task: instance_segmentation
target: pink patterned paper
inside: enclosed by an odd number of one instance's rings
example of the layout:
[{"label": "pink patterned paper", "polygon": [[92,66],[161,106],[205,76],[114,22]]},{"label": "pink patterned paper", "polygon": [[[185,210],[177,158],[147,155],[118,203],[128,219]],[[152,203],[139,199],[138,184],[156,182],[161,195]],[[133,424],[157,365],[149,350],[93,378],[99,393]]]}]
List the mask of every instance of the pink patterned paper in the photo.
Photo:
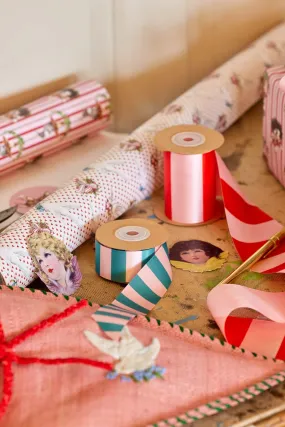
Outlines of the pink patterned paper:
[{"label": "pink patterned paper", "polygon": [[[127,427],[153,425],[165,426],[185,424],[185,419],[191,425],[195,419],[205,417],[249,399],[270,387],[284,380],[284,363],[267,360],[260,356],[254,356],[249,352],[223,344],[219,340],[163,322],[159,326],[155,319],[150,321],[140,315],[129,323],[131,334],[147,346],[155,336],[162,346],[156,362],[167,369],[163,380],[155,379],[148,382],[123,382],[118,379],[110,380],[105,377],[106,371],[92,367],[77,364],[48,366],[39,364],[21,365],[13,364],[14,382],[11,401],[0,423],[1,427],[38,427],[39,423],[44,427],[74,427],[81,426]],[[57,358],[62,357],[81,357],[108,362],[114,362],[110,356],[105,355],[89,343],[83,333],[84,329],[100,334],[100,329],[90,315],[99,308],[95,304],[81,309],[71,316],[44,330],[18,345],[15,349],[17,355],[27,357]],[[24,291],[3,287],[0,291],[0,304],[1,320],[6,340],[10,340],[21,332],[54,314],[59,313],[76,302],[72,297],[68,302],[61,296],[57,297],[51,294],[43,295],[39,290],[33,293],[28,289]]]},{"label": "pink patterned paper", "polygon": [[11,111],[5,115],[0,117],[0,175],[11,171],[31,161],[39,155],[47,155],[64,148],[82,137],[106,127],[110,120],[110,96],[106,89],[94,80],[82,81],[51,95],[39,99],[16,110]]},{"label": "pink patterned paper", "polygon": [[[56,237],[62,240],[71,252],[87,239],[101,223],[115,219],[131,206],[150,195],[154,190],[162,185],[163,178],[162,155],[154,148],[153,139],[157,131],[173,125],[198,123],[222,131],[226,129],[249,108],[260,99],[262,82],[265,67],[285,62],[285,24],[281,24],[218,69],[208,77],[189,90],[174,102],[137,129],[129,137],[93,163],[64,187],[50,196],[5,231],[0,237],[0,253],[5,255],[0,257],[0,271],[7,284],[11,283],[21,286],[26,286],[35,278],[34,269],[25,244],[29,234],[28,221],[46,223]],[[92,180],[93,191],[83,191],[85,178]]]},{"label": "pink patterned paper", "polygon": [[281,79],[285,76],[285,69],[284,65],[279,65],[281,66],[272,67],[267,70],[265,74],[264,91],[264,97],[263,108],[264,112],[263,123],[263,137],[264,143],[263,152],[267,160],[268,165],[274,176],[285,186],[285,160],[284,156],[285,134],[285,120],[284,116],[285,100],[285,92],[280,86]]}]

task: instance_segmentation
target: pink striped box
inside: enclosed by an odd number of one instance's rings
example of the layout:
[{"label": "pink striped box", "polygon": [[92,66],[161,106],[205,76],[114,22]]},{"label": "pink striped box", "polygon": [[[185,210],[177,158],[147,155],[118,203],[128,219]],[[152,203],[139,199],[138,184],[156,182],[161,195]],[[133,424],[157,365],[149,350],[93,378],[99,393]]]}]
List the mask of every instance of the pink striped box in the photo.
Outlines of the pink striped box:
[{"label": "pink striped box", "polygon": [[269,168],[273,174],[280,182],[285,187],[285,161],[284,157],[285,149],[285,92],[280,87],[280,81],[285,75],[285,65],[280,66],[272,67],[267,69],[264,76],[264,99],[263,108],[264,112],[263,119],[263,139],[264,141],[263,152],[268,164]]}]

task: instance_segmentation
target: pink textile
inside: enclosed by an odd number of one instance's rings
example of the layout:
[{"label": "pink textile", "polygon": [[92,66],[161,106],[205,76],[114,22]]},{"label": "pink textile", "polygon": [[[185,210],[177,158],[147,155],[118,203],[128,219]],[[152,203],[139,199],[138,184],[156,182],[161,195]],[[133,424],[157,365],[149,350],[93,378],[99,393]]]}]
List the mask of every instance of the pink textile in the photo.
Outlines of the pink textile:
[{"label": "pink textile", "polygon": [[[161,342],[161,350],[156,363],[167,369],[164,381],[157,379],[142,383],[125,382],[105,379],[106,371],[89,366],[77,365],[60,365],[47,366],[34,364],[23,366],[13,365],[15,380],[12,400],[0,424],[1,427],[46,427],[76,427],[80,426],[89,427],[136,427],[149,425],[191,410],[212,400],[228,396],[284,369],[285,364],[253,356],[249,352],[242,353],[239,349],[233,350],[228,344],[222,345],[219,340],[203,337],[197,332],[190,334],[186,328],[183,333],[178,326],[171,327],[168,323],[162,321],[160,327],[154,319],[150,322],[145,318],[140,316],[130,322],[129,326],[132,334],[145,344],[149,344],[154,336]],[[17,355],[51,358],[56,357],[85,357],[109,362],[113,361],[109,356],[105,356],[88,342],[83,333],[86,329],[100,333],[99,328],[91,316],[98,307],[94,305],[80,310],[68,318],[43,331],[16,347]],[[1,320],[6,338],[9,339],[51,315],[62,311],[76,301],[73,297],[66,301],[63,296],[45,295],[38,291],[33,293],[29,290],[3,288],[0,292],[0,306]]]}]

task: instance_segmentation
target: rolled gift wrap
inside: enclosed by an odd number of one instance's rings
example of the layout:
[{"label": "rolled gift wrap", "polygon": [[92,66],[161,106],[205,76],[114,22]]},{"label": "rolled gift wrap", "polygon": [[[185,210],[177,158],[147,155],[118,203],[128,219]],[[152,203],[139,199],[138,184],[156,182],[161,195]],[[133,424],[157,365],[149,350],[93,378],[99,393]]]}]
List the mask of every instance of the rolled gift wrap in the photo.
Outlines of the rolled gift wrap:
[{"label": "rolled gift wrap", "polygon": [[161,226],[151,221],[142,219],[129,219],[127,220],[119,220],[114,222],[110,222],[102,226],[97,230],[96,237],[96,250],[95,254],[96,260],[96,271],[98,275],[108,280],[124,284],[130,282],[142,268],[153,256],[157,250],[167,239],[167,233]]},{"label": "rolled gift wrap", "polygon": [[82,137],[106,127],[110,119],[110,96],[106,89],[94,80],[82,81],[51,95],[39,99],[18,109],[10,112],[0,118],[0,175],[11,171],[24,165],[39,156],[51,154],[68,146]]},{"label": "rolled gift wrap", "polygon": [[[281,24],[223,65],[208,77],[189,90],[175,101],[132,133],[129,137],[93,163],[64,187],[58,190],[30,211],[16,223],[9,227],[0,238],[0,248],[12,249],[14,257],[0,256],[0,271],[6,283],[14,283],[19,286],[27,286],[35,277],[34,268],[31,258],[27,252],[28,222],[43,222],[47,224],[55,236],[64,242],[68,249],[72,251],[90,237],[100,224],[114,219],[121,215],[131,206],[147,197],[163,184],[163,159],[153,143],[155,134],[161,129],[180,124],[198,124],[221,131],[228,127],[261,98],[261,89],[264,69],[268,64],[275,65],[285,62],[285,25]],[[249,254],[253,247],[245,225],[240,234],[235,237],[238,243],[246,234],[248,243],[242,247],[250,247]],[[260,213],[259,217],[266,221],[270,221],[264,213]],[[236,183],[232,185],[238,196],[240,191]],[[225,180],[231,174],[225,169]],[[240,201],[233,206],[240,206]],[[243,207],[237,214],[244,211]],[[250,206],[244,201],[250,211]]]}]

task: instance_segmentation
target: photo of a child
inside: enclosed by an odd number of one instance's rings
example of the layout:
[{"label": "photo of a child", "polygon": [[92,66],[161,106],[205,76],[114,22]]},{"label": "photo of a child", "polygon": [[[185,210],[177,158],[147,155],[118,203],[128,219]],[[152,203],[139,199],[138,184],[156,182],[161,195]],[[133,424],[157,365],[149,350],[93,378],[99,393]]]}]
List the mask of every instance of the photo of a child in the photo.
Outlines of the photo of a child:
[{"label": "photo of a child", "polygon": [[212,271],[222,268],[228,257],[228,252],[224,251],[218,247],[210,243],[199,240],[188,240],[186,241],[180,241],[175,243],[170,249],[169,255],[171,264],[176,268],[194,272],[201,272]]},{"label": "photo of a child", "polygon": [[31,227],[32,232],[27,241],[29,254],[31,255],[37,274],[51,292],[58,293],[65,295],[71,295],[79,288],[82,277],[76,257],[69,251],[63,242],[52,235],[51,232],[45,224],[39,223],[41,224],[32,224]]}]

